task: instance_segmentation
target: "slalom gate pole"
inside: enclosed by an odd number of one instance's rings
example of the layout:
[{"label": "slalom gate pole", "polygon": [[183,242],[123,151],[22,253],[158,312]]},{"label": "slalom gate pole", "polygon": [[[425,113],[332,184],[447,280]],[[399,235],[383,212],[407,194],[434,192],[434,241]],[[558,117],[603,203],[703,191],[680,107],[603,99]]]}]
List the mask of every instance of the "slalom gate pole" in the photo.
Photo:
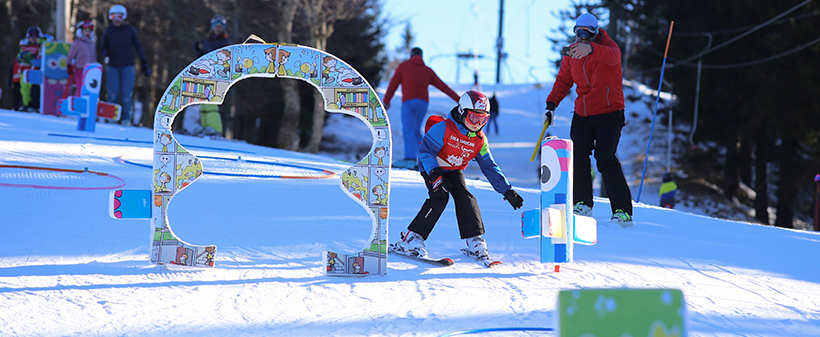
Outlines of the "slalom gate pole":
[{"label": "slalom gate pole", "polygon": [[657,94],[654,109],[652,122],[648,144],[643,167],[641,180],[637,197],[636,201],[640,203],[640,199],[643,185],[646,172],[647,165],[651,144],[659,100],[663,83],[663,79],[668,50],[671,38],[674,21],[671,21],[663,61]]},{"label": "slalom gate pole", "polygon": [[541,132],[538,140],[536,143],[533,154],[531,158],[531,162],[534,161],[534,160],[541,145],[542,144],[540,144],[543,139],[545,132],[549,126],[548,121],[545,121]]}]

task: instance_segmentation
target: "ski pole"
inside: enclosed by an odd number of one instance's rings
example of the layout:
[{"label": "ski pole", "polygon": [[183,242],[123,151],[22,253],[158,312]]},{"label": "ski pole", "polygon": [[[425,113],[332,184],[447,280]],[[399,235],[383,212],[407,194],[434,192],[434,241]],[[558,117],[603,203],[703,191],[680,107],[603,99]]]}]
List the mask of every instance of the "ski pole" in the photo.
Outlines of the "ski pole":
[{"label": "ski pole", "polygon": [[663,79],[668,50],[671,38],[674,21],[671,21],[663,61],[659,83],[659,87],[657,92],[653,115],[652,123],[650,131],[649,140],[646,153],[643,167],[641,180],[637,197],[636,202],[640,202],[640,199],[646,171],[649,154],[655,122],[659,100],[663,83]]},{"label": "ski pole", "polygon": [[543,139],[545,132],[549,125],[549,121],[548,120],[544,122],[544,125],[541,132],[538,140],[536,143],[533,154],[531,158],[531,163],[535,158],[539,148],[540,148],[541,144],[540,144]]}]

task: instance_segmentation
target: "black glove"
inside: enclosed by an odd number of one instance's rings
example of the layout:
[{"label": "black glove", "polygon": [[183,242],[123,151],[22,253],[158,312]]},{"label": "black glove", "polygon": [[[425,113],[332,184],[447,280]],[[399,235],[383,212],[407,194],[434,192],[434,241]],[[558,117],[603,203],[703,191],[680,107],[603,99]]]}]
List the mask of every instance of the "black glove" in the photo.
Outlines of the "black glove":
[{"label": "black glove", "polygon": [[432,169],[429,175],[430,193],[431,196],[442,197],[447,197],[449,194],[448,188],[452,185],[447,179],[443,177],[444,171],[439,167]]},{"label": "black glove", "polygon": [[148,66],[147,62],[143,62],[142,64],[141,62],[141,72],[142,72],[144,76],[149,77],[151,73],[150,67]]},{"label": "black glove", "polygon": [[552,125],[554,120],[554,111],[557,107],[556,103],[551,102],[547,102],[545,111],[546,121],[547,125]]},{"label": "black glove", "polygon": [[516,210],[522,207],[524,200],[515,190],[511,189],[504,193],[504,199],[508,201],[515,210]]}]

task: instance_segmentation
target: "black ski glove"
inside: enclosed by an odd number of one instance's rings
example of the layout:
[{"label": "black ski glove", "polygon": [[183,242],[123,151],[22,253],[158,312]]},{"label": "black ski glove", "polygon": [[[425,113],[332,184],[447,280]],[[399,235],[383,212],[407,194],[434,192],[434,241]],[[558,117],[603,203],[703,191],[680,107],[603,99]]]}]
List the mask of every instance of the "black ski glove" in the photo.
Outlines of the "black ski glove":
[{"label": "black ski glove", "polygon": [[151,72],[149,65],[148,66],[147,62],[141,62],[141,72],[142,72],[144,76],[149,77]]},{"label": "black ski glove", "polygon": [[551,102],[547,102],[545,111],[546,121],[547,125],[552,125],[554,120],[554,111],[557,107],[556,103]]},{"label": "black ski glove", "polygon": [[508,201],[515,210],[520,209],[523,205],[524,200],[515,190],[511,189],[504,193],[504,199]]},{"label": "black ski glove", "polygon": [[429,193],[431,196],[442,197],[447,197],[449,194],[448,188],[452,185],[447,179],[443,177],[444,171],[439,167],[432,169],[429,175],[429,184],[431,185]]}]

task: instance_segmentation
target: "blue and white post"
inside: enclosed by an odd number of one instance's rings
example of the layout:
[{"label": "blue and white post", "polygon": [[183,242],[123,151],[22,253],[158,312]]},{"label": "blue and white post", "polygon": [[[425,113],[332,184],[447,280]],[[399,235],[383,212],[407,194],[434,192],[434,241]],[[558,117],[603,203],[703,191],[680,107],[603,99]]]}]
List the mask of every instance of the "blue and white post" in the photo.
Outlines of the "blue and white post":
[{"label": "blue and white post", "polygon": [[529,210],[522,213],[522,237],[527,238],[539,237],[541,244],[541,263],[571,263],[574,259],[573,252],[575,243],[587,245],[594,245],[597,241],[597,230],[595,218],[573,214],[572,196],[573,186],[573,159],[572,154],[573,144],[571,140],[549,137],[541,140],[541,190],[540,209]]}]

